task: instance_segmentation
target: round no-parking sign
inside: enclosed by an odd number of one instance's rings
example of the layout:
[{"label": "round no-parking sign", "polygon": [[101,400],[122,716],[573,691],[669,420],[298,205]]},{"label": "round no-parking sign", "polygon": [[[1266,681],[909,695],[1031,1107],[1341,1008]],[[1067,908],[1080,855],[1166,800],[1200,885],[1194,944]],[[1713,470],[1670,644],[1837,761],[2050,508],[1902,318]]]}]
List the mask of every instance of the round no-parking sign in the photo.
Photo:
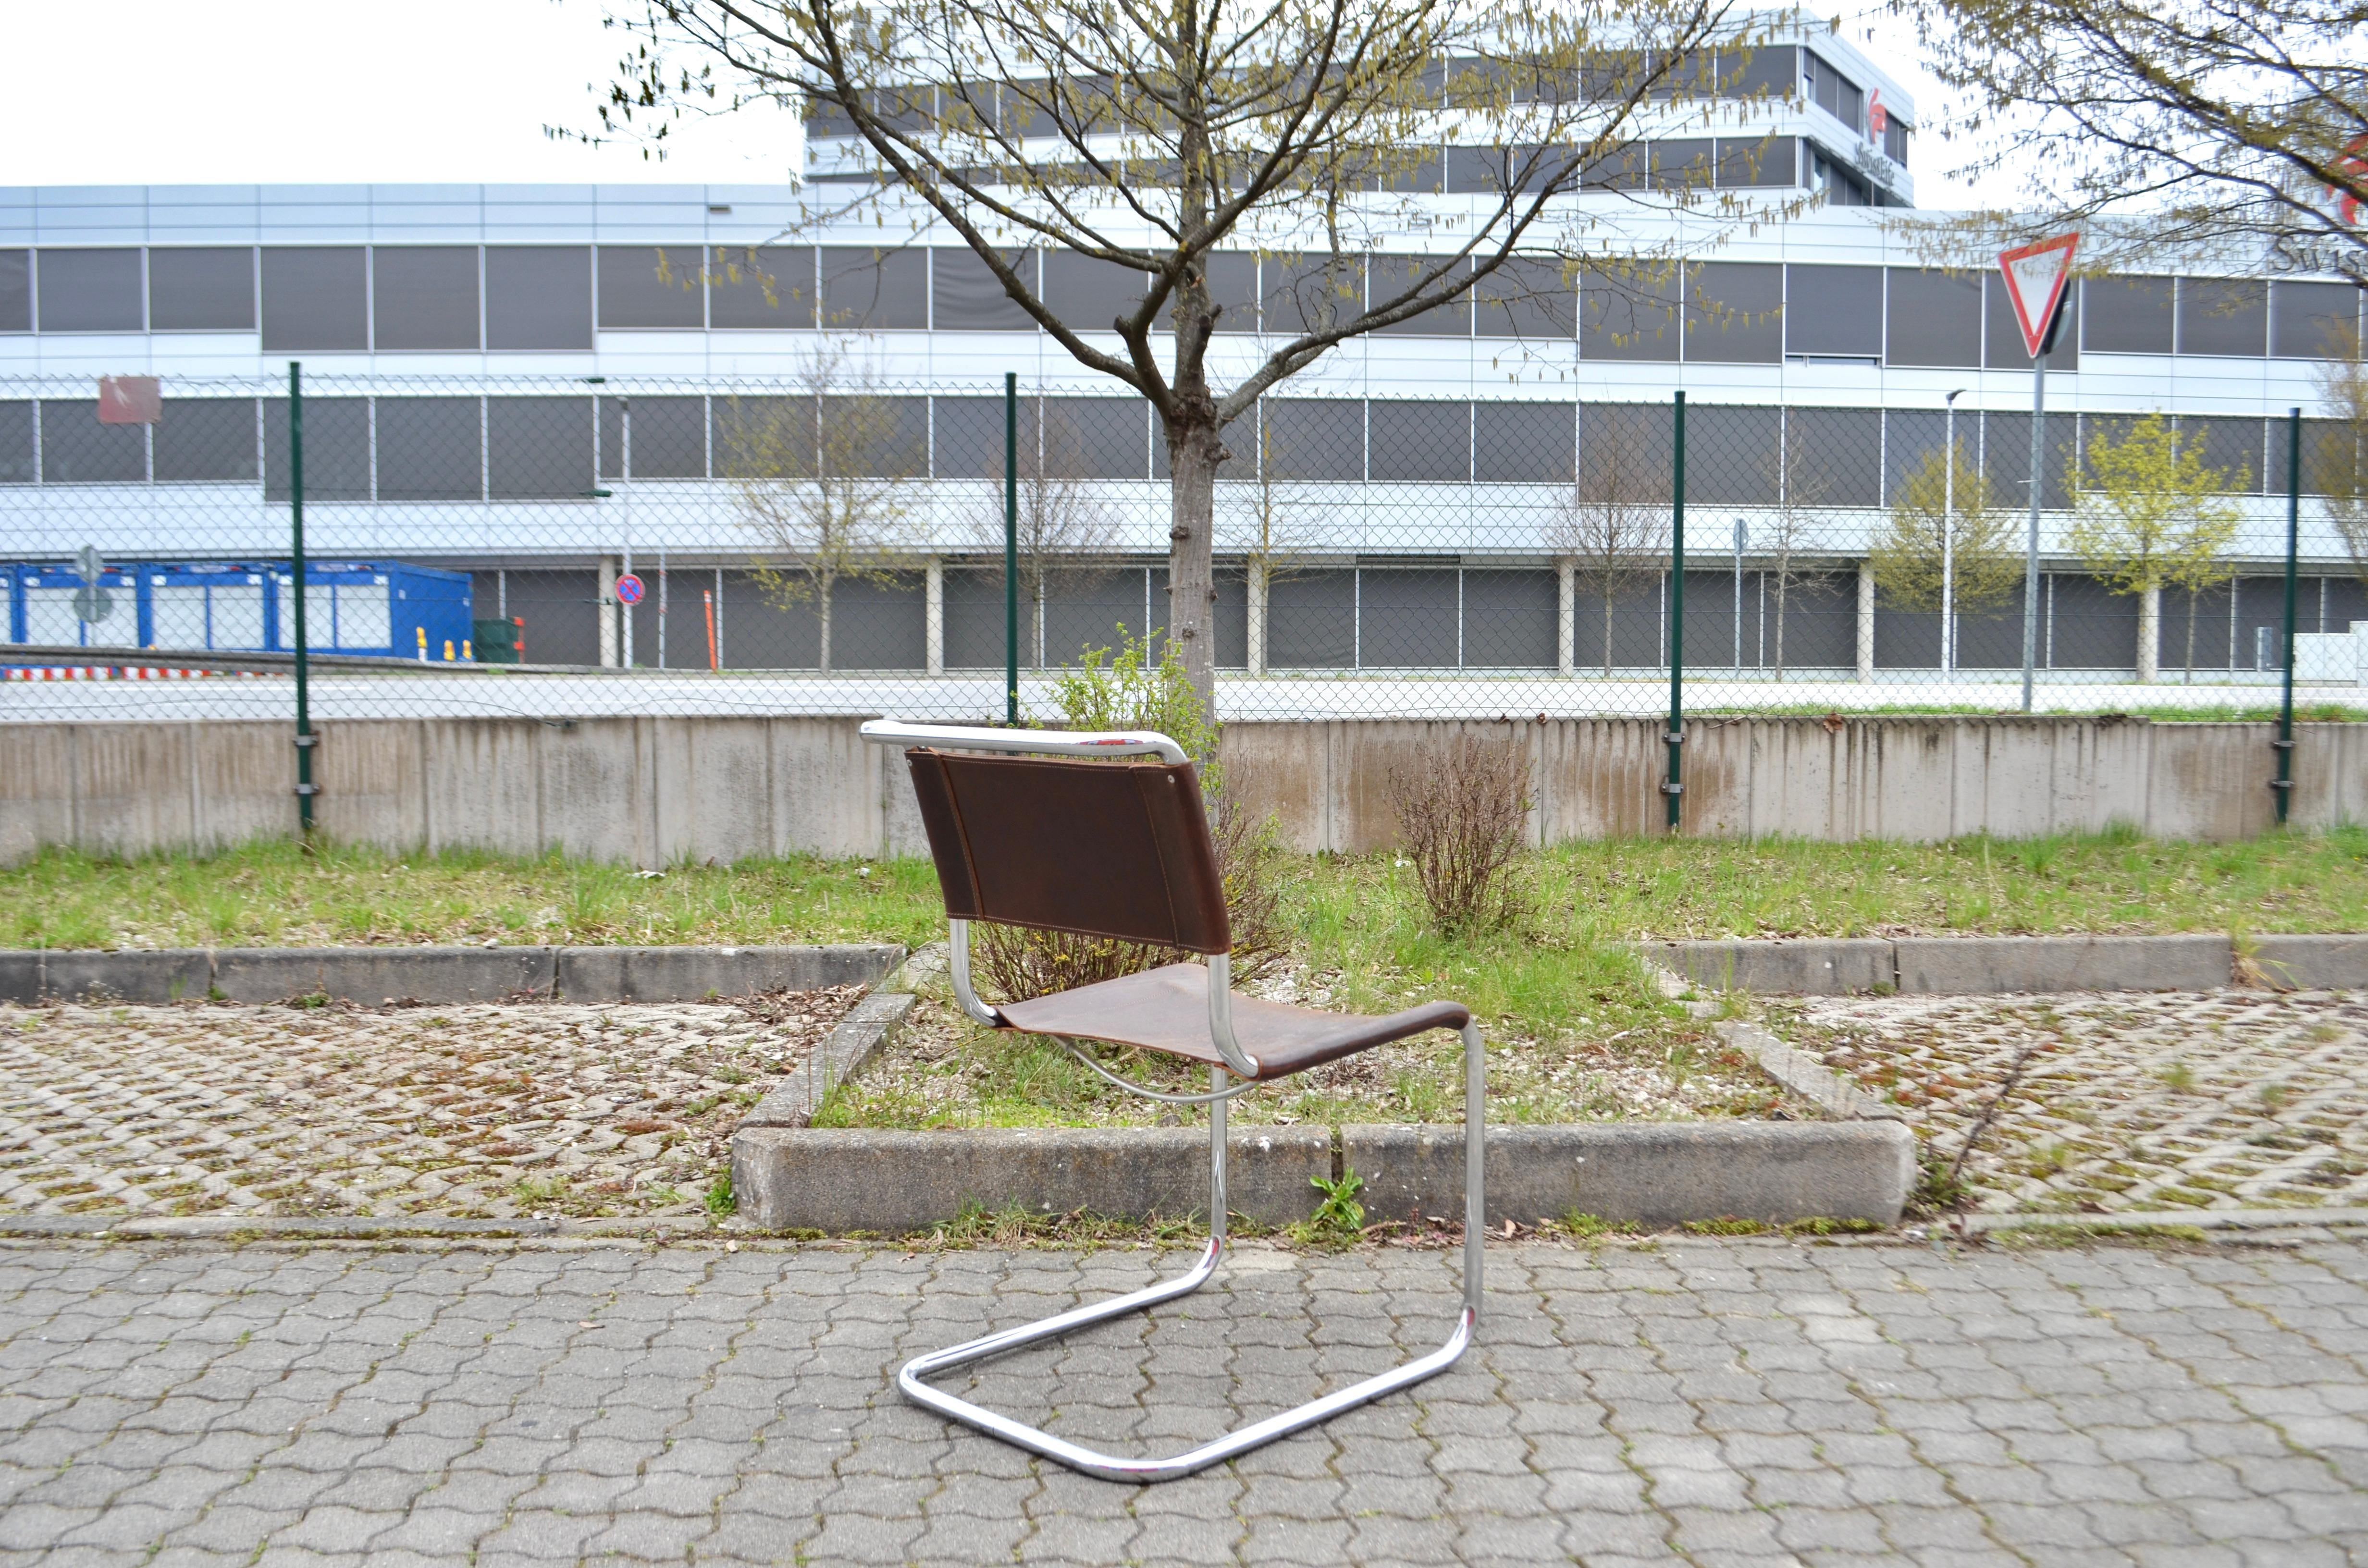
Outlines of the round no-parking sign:
[{"label": "round no-parking sign", "polygon": [[624,574],[616,580],[614,591],[617,601],[627,606],[634,606],[641,602],[644,596],[644,585],[637,574]]}]

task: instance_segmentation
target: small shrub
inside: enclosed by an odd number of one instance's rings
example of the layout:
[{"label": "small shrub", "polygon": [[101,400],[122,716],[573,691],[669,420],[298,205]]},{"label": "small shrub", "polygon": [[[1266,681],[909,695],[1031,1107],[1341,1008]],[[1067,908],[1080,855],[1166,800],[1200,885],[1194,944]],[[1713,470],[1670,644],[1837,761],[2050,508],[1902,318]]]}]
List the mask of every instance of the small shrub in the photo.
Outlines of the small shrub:
[{"label": "small shrub", "polygon": [[1391,768],[1385,788],[1397,819],[1400,844],[1414,866],[1422,897],[1436,930],[1449,937],[1500,928],[1518,920],[1526,903],[1516,868],[1525,842],[1531,784],[1527,750],[1514,738],[1489,739],[1462,733],[1443,742],[1423,744],[1408,763]]}]

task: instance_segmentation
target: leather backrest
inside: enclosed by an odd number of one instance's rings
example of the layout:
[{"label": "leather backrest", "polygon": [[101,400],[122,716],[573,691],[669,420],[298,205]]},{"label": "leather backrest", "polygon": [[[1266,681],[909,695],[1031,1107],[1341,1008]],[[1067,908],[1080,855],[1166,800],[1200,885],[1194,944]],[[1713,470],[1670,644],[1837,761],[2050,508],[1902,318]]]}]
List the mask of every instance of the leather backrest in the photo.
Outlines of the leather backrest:
[{"label": "leather backrest", "polygon": [[950,916],[1156,944],[1205,954],[1228,951],[1231,944],[1222,881],[1192,764],[1142,763],[952,753],[923,748],[905,753]]}]

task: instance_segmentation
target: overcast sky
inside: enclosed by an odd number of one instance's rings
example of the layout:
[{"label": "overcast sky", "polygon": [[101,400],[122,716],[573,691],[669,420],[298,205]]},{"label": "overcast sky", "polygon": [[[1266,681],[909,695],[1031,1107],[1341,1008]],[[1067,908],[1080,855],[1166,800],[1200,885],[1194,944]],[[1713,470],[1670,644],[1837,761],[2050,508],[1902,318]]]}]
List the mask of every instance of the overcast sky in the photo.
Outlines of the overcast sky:
[{"label": "overcast sky", "polygon": [[[18,64],[0,102],[0,144],[9,150],[0,179],[10,185],[452,181],[775,182],[788,178],[796,154],[795,127],[779,112],[746,113],[685,128],[666,163],[645,161],[638,145],[591,148],[546,137],[545,125],[594,126],[595,86],[605,87],[624,39],[600,26],[600,0],[410,0],[371,6],[341,0],[244,0],[236,6],[194,6],[187,0],[112,0],[108,6],[11,6],[11,50]],[[1928,117],[1938,99],[1897,23],[1876,16],[1865,50],[1909,85]],[[1925,138],[1913,153],[1921,207],[1959,205],[1967,194],[1940,177],[1945,150]],[[1868,24],[1848,21],[1854,40]]]}]

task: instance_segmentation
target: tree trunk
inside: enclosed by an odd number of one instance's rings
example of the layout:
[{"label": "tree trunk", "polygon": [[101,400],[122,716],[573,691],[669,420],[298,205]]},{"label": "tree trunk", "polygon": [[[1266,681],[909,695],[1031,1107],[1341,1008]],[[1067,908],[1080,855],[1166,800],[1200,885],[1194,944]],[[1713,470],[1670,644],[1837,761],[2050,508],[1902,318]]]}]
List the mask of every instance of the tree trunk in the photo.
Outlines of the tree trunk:
[{"label": "tree trunk", "polygon": [[1603,616],[1602,673],[1607,678],[1611,675],[1613,663],[1613,593],[1611,576],[1607,572],[1602,597]]},{"label": "tree trunk", "polygon": [[2150,585],[2141,590],[2139,597],[2135,678],[2139,684],[2153,684],[2157,680],[2159,672],[2159,625],[2161,593],[2159,585]]},{"label": "tree trunk", "polygon": [[2195,634],[2199,606],[2200,589],[2191,587],[2189,609],[2185,632],[2185,644],[2182,685],[2192,685],[2194,662]]},{"label": "tree trunk", "polygon": [[1779,685],[1785,679],[1784,637],[1789,578],[1789,562],[1778,567],[1774,639],[1774,676]]},{"label": "tree trunk", "polygon": [[1258,676],[1266,674],[1267,623],[1271,585],[1271,568],[1263,561],[1252,563],[1246,585],[1247,610],[1246,665],[1248,675]]},{"label": "tree trunk", "polygon": [[1217,716],[1213,697],[1213,486],[1217,467],[1227,456],[1212,408],[1203,403],[1167,422],[1171,476],[1171,540],[1167,632],[1193,687],[1212,722]]},{"label": "tree trunk", "polygon": [[832,603],[835,574],[825,573],[817,578],[818,655],[819,674],[829,675],[832,669]]}]

